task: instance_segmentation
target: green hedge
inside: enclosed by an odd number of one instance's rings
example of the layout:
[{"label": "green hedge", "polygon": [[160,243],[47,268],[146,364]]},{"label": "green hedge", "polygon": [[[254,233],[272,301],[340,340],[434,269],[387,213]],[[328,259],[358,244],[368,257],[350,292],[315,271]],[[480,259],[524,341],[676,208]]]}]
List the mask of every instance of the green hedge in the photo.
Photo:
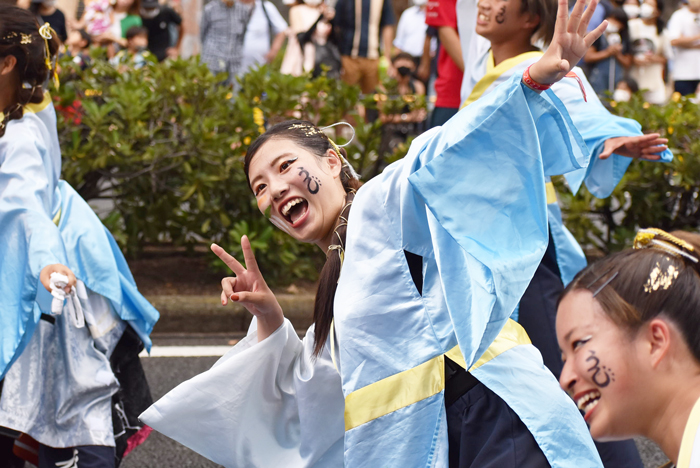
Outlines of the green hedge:
[{"label": "green hedge", "polygon": [[590,256],[597,256],[620,250],[630,246],[637,230],[642,227],[658,227],[668,231],[676,229],[697,231],[700,226],[700,144],[700,107],[688,99],[675,93],[669,103],[663,106],[654,106],[644,101],[640,92],[628,103],[609,102],[614,113],[640,121],[645,133],[656,132],[669,139],[669,147],[674,153],[674,161],[668,164],[642,161],[633,161],[622,180],[609,199],[597,200],[583,187],[575,198],[565,187],[561,178],[556,181],[566,224]]},{"label": "green hedge", "polygon": [[[264,65],[241,78],[241,92],[235,96],[223,85],[223,76],[214,76],[198,60],[151,62],[138,71],[117,71],[96,52],[92,65],[82,72],[68,59],[62,60],[62,86],[55,95],[59,118],[59,136],[64,156],[63,175],[87,201],[109,197],[115,207],[103,220],[129,256],[138,256],[146,244],[165,243],[193,248],[197,244],[216,242],[238,254],[241,235],[249,235],[265,275],[274,283],[288,283],[298,278],[315,279],[324,256],[316,247],[298,243],[274,227],[259,213],[243,172],[243,157],[248,146],[268,125],[289,118],[304,118],[322,125],[350,119],[358,134],[348,149],[351,162],[367,181],[384,164],[402,158],[410,144],[402,145],[389,155],[378,154],[382,133],[381,122],[367,123],[355,112],[358,102],[371,109],[379,104],[387,114],[425,105],[425,101],[373,95],[361,97],[357,88],[323,76],[316,79],[284,75]],[[584,189],[574,198],[561,178],[556,181],[567,225],[589,254],[600,255],[629,246],[637,227],[654,226],[666,229],[697,229],[700,221],[700,109],[687,99],[677,96],[665,107],[648,106],[638,94],[630,103],[614,103],[613,111],[640,121],[647,132],[656,131],[667,137],[676,157],[671,164],[633,162],[611,199],[597,200]],[[390,94],[396,84],[386,80],[384,87]],[[337,142],[344,143],[343,136],[336,135]]]},{"label": "green hedge", "polygon": [[252,71],[241,79],[242,92],[233,97],[230,89],[220,85],[224,76],[214,76],[198,60],[177,60],[160,63],[150,62],[142,69],[118,71],[105,61],[101,51],[96,50],[90,67],[83,71],[67,58],[61,61],[61,86],[54,96],[57,102],[59,137],[63,153],[63,176],[88,201],[104,198],[113,200],[114,208],[103,220],[129,256],[138,256],[146,244],[167,243],[191,248],[200,243],[216,242],[238,254],[240,238],[244,233],[249,236],[266,276],[274,283],[288,283],[297,278],[314,279],[324,258],[315,246],[303,245],[276,229],[259,213],[243,172],[243,158],[248,145],[264,130],[264,125],[290,118],[301,118],[325,125],[350,117],[356,124],[358,137],[348,149],[354,165],[365,175],[377,157],[379,126],[367,123],[352,113],[359,98],[359,89],[324,76],[311,80],[309,76],[295,77],[284,75],[265,66]]}]

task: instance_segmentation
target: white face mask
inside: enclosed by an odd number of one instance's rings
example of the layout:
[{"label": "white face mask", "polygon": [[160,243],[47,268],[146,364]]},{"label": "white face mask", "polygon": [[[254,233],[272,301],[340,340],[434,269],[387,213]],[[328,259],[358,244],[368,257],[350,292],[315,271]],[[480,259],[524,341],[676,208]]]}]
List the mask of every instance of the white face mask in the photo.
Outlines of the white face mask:
[{"label": "white face mask", "polygon": [[158,7],[151,9],[146,9],[142,7],[141,6],[140,11],[141,16],[147,18],[147,19],[151,19],[157,16],[160,11],[160,8]]},{"label": "white face mask", "polygon": [[[640,16],[640,8],[638,5],[628,4],[624,4],[622,7],[629,19],[636,18]],[[609,25],[608,30],[611,29]]]},{"label": "white face mask", "polygon": [[607,28],[605,32],[609,36],[617,34],[619,31],[619,30],[618,26],[611,23],[609,23]]},{"label": "white face mask", "polygon": [[643,18],[650,18],[654,16],[656,10],[652,5],[645,3],[641,5],[640,12],[640,17]]},{"label": "white face mask", "polygon": [[304,3],[310,6],[314,7],[319,5],[324,2],[322,1],[324,0],[304,0]]},{"label": "white face mask", "polygon": [[422,6],[426,4],[427,2],[427,0],[413,0],[413,4],[417,6]]},{"label": "white face mask", "polygon": [[630,91],[622,89],[615,89],[612,96],[613,100],[619,102],[627,102],[631,99],[631,95]]}]

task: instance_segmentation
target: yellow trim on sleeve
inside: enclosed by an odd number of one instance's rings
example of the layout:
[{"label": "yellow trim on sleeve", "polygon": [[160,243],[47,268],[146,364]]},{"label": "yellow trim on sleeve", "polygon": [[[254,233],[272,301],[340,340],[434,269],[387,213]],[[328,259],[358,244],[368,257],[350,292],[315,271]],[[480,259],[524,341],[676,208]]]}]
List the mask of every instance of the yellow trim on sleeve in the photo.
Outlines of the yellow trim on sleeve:
[{"label": "yellow trim on sleeve", "polygon": [[469,96],[459,109],[461,109],[478,100],[484,93],[502,74],[526,60],[532,58],[539,57],[544,54],[540,51],[535,51],[527,52],[503,61],[498,66],[494,66],[494,59],[491,51],[489,51],[489,55],[487,59],[487,72],[477,83]]},{"label": "yellow trim on sleeve", "polygon": [[552,182],[548,182],[545,184],[546,192],[546,203],[548,204],[557,203],[557,195],[556,190]]},{"label": "yellow trim on sleeve", "polygon": [[[494,341],[484,353],[469,370],[471,372],[506,351],[516,346],[524,344],[532,344],[525,330],[520,324],[510,318],[506,323],[501,331]],[[448,351],[445,355],[460,366],[466,369],[466,362],[458,345]]]},{"label": "yellow trim on sleeve", "polygon": [[[445,388],[444,361],[443,354],[413,368],[386,378],[357,390],[348,395],[345,400],[345,430],[347,431],[390,413],[430,397],[440,392]],[[471,367],[470,371],[475,369],[506,351],[518,345],[532,343],[521,325],[511,319],[509,319],[495,340],[477,362]],[[465,360],[458,346],[444,354],[459,365],[466,368]]]},{"label": "yellow trim on sleeve", "polygon": [[698,399],[692,409],[685,427],[683,435],[676,468],[690,468],[690,464],[692,453],[694,447],[700,421],[700,399]]},{"label": "yellow trim on sleeve", "polygon": [[442,391],[445,385],[444,376],[444,358],[442,354],[413,368],[386,378],[357,390],[348,395],[345,400],[345,430],[348,431],[363,424],[432,396]]}]

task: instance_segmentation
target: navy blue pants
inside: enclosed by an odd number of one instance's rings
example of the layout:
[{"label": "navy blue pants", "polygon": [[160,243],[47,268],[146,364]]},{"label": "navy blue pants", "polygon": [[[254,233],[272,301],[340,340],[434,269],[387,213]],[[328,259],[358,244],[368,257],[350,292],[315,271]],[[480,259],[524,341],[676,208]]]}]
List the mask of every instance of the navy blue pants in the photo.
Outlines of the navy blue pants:
[{"label": "navy blue pants", "polygon": [[449,446],[449,468],[549,468],[550,465],[531,433],[513,410],[495,393],[479,382],[451,405],[446,410]]},{"label": "navy blue pants", "polygon": [[[541,353],[545,364],[559,380],[563,365],[556,337],[555,325],[557,306],[557,301],[564,288],[561,279],[556,257],[553,241],[551,235],[546,253],[520,302],[519,315],[518,321],[527,332],[533,344]],[[600,443],[596,442],[597,449],[606,468],[643,468],[643,464],[633,440]]]},{"label": "navy blue pants", "polygon": [[430,117],[430,121],[429,126],[431,128],[444,125],[447,121],[455,115],[459,110],[458,108],[435,107]]}]

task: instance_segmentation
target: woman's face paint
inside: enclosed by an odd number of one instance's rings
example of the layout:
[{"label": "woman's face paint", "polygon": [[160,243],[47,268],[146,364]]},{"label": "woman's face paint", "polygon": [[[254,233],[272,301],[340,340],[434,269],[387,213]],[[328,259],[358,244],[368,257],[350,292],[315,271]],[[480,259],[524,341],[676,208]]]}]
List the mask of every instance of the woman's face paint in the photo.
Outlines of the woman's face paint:
[{"label": "woman's face paint", "polygon": [[501,44],[513,40],[513,37],[518,36],[525,24],[530,18],[528,13],[523,11],[521,7],[523,0],[479,0],[477,7],[478,8],[476,30],[478,34],[488,39],[494,44]]},{"label": "woman's face paint", "polygon": [[258,208],[273,224],[296,239],[306,242],[317,243],[332,231],[338,213],[344,202],[344,191],[339,177],[340,169],[336,170],[327,157],[319,157],[289,140],[274,138],[264,144],[258,151],[249,166],[249,175],[251,182],[251,188],[256,196]]},{"label": "woman's face paint", "polygon": [[627,331],[620,328],[606,315],[598,302],[589,291],[580,289],[567,294],[559,305],[556,326],[557,336],[564,364],[560,379],[560,386],[571,394],[589,426],[593,439],[602,440],[630,436],[639,426],[638,417],[644,401],[642,369],[636,339],[630,337]]}]

